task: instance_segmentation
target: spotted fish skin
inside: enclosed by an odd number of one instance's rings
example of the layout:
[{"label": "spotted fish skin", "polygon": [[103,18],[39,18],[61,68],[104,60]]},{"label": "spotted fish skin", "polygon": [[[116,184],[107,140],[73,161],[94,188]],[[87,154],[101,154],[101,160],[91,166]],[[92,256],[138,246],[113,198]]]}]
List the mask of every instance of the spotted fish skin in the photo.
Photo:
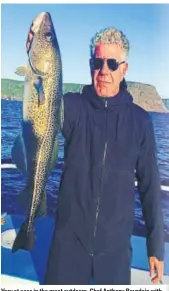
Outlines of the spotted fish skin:
[{"label": "spotted fish skin", "polygon": [[49,13],[42,13],[35,19],[34,24],[37,20],[38,25],[34,34],[31,46],[28,55],[28,66],[17,70],[20,75],[25,75],[23,106],[23,114],[22,133],[12,150],[12,157],[17,166],[27,177],[27,184],[21,195],[22,202],[24,202],[28,208],[26,220],[21,227],[13,245],[12,253],[20,249],[28,250],[32,249],[35,240],[34,235],[34,221],[37,215],[45,215],[46,209],[45,186],[50,172],[56,163],[58,142],[58,132],[61,131],[63,120],[61,119],[63,107],[62,88],[62,68],[60,51],[54,28],[51,17]]}]

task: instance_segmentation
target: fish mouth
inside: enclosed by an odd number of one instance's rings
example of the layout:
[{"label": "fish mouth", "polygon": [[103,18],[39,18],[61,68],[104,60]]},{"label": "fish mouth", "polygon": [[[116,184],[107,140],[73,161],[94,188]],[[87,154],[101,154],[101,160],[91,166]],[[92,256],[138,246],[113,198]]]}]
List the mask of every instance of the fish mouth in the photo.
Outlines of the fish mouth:
[{"label": "fish mouth", "polygon": [[28,60],[31,68],[34,74],[41,76],[45,76],[47,74],[43,72],[34,67],[33,63],[32,62],[30,54],[32,42],[33,42],[34,37],[41,27],[43,25],[47,31],[51,29],[52,22],[50,14],[47,12],[42,12],[33,20],[29,30],[27,39],[26,44],[26,49],[28,56]]},{"label": "fish mouth", "polygon": [[52,20],[50,14],[47,12],[42,12],[33,20],[28,33],[26,44],[26,49],[27,53],[29,53],[34,36],[39,30],[42,24],[46,29],[46,30],[50,30],[52,26]]},{"label": "fish mouth", "polygon": [[27,39],[26,44],[26,50],[28,54],[30,50],[31,49],[31,45],[35,34],[37,33],[40,28],[40,26],[46,14],[49,14],[45,12],[40,13],[34,20],[33,20],[29,30]]}]

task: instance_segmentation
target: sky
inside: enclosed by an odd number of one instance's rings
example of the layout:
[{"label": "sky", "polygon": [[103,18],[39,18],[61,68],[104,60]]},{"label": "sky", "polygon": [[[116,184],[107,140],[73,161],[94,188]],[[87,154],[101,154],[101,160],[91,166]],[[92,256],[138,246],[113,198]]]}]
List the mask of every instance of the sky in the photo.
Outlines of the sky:
[{"label": "sky", "polygon": [[90,42],[95,33],[104,28],[113,26],[123,31],[126,35],[130,43],[130,51],[128,61],[129,66],[126,76],[126,81],[134,81],[154,85],[162,98],[169,98],[169,75],[168,71],[169,65],[169,59],[168,55],[169,49],[169,4],[95,4],[2,4],[1,9],[1,78],[6,78],[18,80],[23,80],[23,78],[16,75],[14,72],[18,66],[27,64],[27,56],[25,46],[27,35],[31,22],[39,13],[47,11],[51,14],[59,44],[61,53],[63,68],[63,83],[72,83],[91,84],[91,79],[89,66],[90,50]]}]

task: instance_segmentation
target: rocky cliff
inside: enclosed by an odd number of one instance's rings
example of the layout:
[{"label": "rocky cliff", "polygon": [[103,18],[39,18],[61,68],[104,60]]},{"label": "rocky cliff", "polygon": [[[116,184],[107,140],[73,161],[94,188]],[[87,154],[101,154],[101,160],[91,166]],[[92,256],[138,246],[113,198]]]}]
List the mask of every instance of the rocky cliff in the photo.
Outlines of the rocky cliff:
[{"label": "rocky cliff", "polygon": [[128,88],[128,90],[132,95],[135,103],[139,105],[148,111],[159,112],[169,112],[163,101],[159,95],[155,87],[151,85],[141,83],[133,82],[127,82]]}]

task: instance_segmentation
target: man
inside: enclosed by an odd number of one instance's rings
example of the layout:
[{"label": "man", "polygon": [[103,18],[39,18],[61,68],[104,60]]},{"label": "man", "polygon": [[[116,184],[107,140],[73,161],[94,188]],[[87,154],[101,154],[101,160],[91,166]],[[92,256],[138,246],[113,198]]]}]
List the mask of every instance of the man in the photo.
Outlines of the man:
[{"label": "man", "polygon": [[134,184],[135,170],[137,176],[143,212],[147,229],[147,249],[150,267],[150,275],[153,276],[156,269],[157,273],[152,283],[157,283],[162,279],[163,271],[163,255],[164,251],[163,232],[163,221],[160,200],[160,190],[159,177],[155,154],[155,144],[151,119],[148,113],[133,102],[132,96],[128,93],[124,77],[128,68],[127,59],[129,48],[129,43],[124,34],[113,27],[100,32],[92,39],[90,64],[92,80],[92,85],[84,87],[82,94],[76,93],[69,93],[64,95],[64,118],[63,135],[65,139],[65,161],[59,194],[59,205],[57,213],[56,225],[49,256],[44,284],[68,284],[72,285],[79,284],[89,284],[92,276],[95,284],[104,284],[115,285],[130,284],[130,269],[132,252],[130,242],[133,229],[134,213]]}]

